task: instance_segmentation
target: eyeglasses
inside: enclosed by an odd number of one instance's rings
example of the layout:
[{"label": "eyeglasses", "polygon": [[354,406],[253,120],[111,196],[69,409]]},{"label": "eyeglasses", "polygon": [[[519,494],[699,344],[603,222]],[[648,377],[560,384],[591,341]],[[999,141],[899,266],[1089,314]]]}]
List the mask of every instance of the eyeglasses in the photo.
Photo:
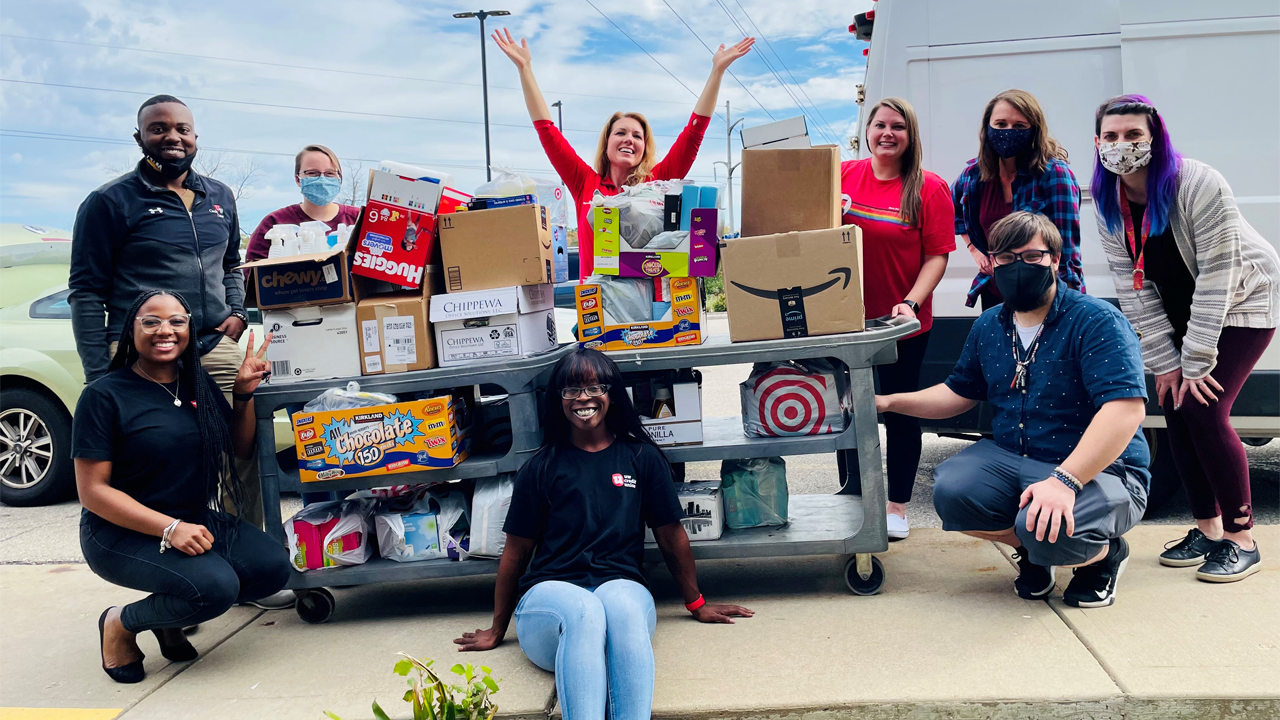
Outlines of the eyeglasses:
[{"label": "eyeglasses", "polygon": [[146,334],[156,334],[164,324],[168,324],[171,330],[175,332],[181,332],[187,329],[190,321],[190,315],[176,315],[166,319],[150,315],[137,318],[138,323]]},{"label": "eyeglasses", "polygon": [[301,176],[309,178],[317,178],[322,176],[328,178],[341,178],[340,174],[336,171],[325,171],[323,172],[315,170],[302,171]]},{"label": "eyeglasses", "polygon": [[1018,260],[1030,265],[1042,265],[1045,257],[1052,257],[1052,253],[1048,251],[1036,250],[1027,250],[1020,253],[1010,252],[1005,252],[997,253],[992,256],[996,265],[1005,265],[1010,264]]},{"label": "eyeglasses", "polygon": [[566,400],[573,400],[579,398],[584,391],[587,397],[599,397],[605,395],[609,389],[609,385],[605,384],[597,384],[584,387],[565,387],[561,389],[560,396]]}]

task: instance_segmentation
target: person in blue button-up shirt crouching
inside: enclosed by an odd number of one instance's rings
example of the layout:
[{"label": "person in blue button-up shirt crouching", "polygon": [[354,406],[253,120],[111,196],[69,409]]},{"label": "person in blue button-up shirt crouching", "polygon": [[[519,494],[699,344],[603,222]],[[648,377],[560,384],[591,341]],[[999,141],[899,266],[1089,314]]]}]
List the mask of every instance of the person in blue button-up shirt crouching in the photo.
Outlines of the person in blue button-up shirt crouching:
[{"label": "person in blue button-up shirt crouching", "polygon": [[1141,519],[1147,502],[1149,451],[1141,432],[1147,398],[1139,339],[1120,311],[1107,303],[1071,289],[1056,278],[1063,244],[1054,224],[1042,215],[1016,211],[992,226],[989,239],[994,279],[1006,302],[984,312],[971,329],[958,364],[946,382],[921,391],[876,397],[877,410],[935,419],[956,416],[985,400],[993,406],[993,440],[984,439],[938,465],[934,477],[934,503],[945,529],[1013,546],[1020,571],[1014,588],[1023,599],[1045,598],[1055,587],[1053,567],[1073,567],[1073,578],[1062,596],[1067,604],[1085,609],[1113,604],[1116,585],[1130,554],[1122,535]]}]

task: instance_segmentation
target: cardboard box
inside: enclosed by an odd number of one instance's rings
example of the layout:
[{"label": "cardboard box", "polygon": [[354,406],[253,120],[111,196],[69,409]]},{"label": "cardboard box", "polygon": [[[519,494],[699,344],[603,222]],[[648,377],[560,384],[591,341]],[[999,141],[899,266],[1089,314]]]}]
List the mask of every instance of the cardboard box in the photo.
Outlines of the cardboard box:
[{"label": "cardboard box", "polygon": [[[665,386],[670,389],[674,415],[663,418],[649,417],[651,409],[637,404],[637,409],[641,417],[641,423],[658,446],[670,446],[698,444],[703,443],[703,434],[701,408],[701,386],[696,382],[678,382]],[[633,403],[651,402],[653,397],[636,397],[647,393],[638,393],[628,384],[628,394],[632,397]]]},{"label": "cardboard box", "polygon": [[354,239],[351,250],[353,274],[393,283],[407,287],[417,287],[421,282],[424,267],[438,262],[439,250],[436,235],[436,215],[445,187],[438,181],[428,179],[418,180],[372,169],[369,179],[367,202],[352,233]]},{"label": "cardboard box", "polygon": [[[719,540],[723,533],[725,513],[720,481],[690,482],[676,484],[678,496],[686,516],[681,520],[691,542]],[[651,529],[646,528],[646,542],[653,543],[655,539]]]},{"label": "cardboard box", "polygon": [[531,286],[513,286],[490,290],[432,296],[430,303],[430,319],[434,325],[440,366],[444,367],[531,356],[557,348],[554,306],[554,286],[547,284]]},{"label": "cardboard box", "polygon": [[437,213],[437,218],[441,215],[467,211],[472,196],[468,194],[446,186],[442,191]]},{"label": "cardboard box", "polygon": [[716,186],[685,185],[682,189],[682,193],[679,205],[680,217],[679,230],[691,230],[691,213],[697,209],[712,209],[719,208],[720,188]]},{"label": "cardboard box", "polygon": [[552,283],[554,276],[554,259],[552,235],[546,208],[538,205],[520,205],[514,207],[440,215],[440,237],[447,292],[453,293],[502,288],[518,285],[538,285]]},{"label": "cardboard box", "polygon": [[703,220],[702,233],[695,244],[690,233],[675,248],[657,250],[634,248],[619,235],[618,208],[597,207],[593,209],[594,243],[594,272],[601,275],[613,275],[621,277],[710,277],[715,275],[715,263],[716,247],[714,238],[710,243],[706,239],[706,213],[716,214],[715,210],[694,210]]},{"label": "cardboard box", "polygon": [[745,149],[742,158],[743,177],[741,233],[743,237],[767,235],[778,233],[836,228],[841,226],[840,150],[838,146],[827,145],[806,149]]},{"label": "cardboard box", "polygon": [[420,179],[377,170],[371,170],[368,185],[367,199],[387,205],[426,213],[434,216],[437,212],[440,199],[445,186],[437,179],[426,178]]},{"label": "cardboard box", "polygon": [[802,115],[752,127],[743,127],[740,132],[741,141],[744,149],[784,140],[808,135],[806,118]]},{"label": "cardboard box", "polygon": [[246,304],[263,310],[292,307],[337,304],[349,302],[353,297],[345,247],[322,252],[260,260],[243,264],[241,268],[251,270],[246,287]]},{"label": "cardboard box", "polygon": [[779,140],[761,145],[755,146],[750,149],[807,149],[812,147],[811,138],[807,135],[797,137]]},{"label": "cardboard box", "polygon": [[473,211],[477,210],[494,209],[513,206],[531,204],[536,204],[536,197],[531,194],[518,195],[503,197],[474,197],[469,200],[468,205],[468,209]]},{"label": "cardboard box", "polygon": [[860,331],[865,330],[861,234],[855,225],[840,228],[728,239],[722,253],[731,341],[765,340]]},{"label": "cardboard box", "polygon": [[461,427],[458,399],[446,397],[369,407],[312,413],[296,413],[292,418],[301,481],[305,483],[348,477],[376,476],[453,467],[468,456],[466,428]]},{"label": "cardboard box", "polygon": [[710,278],[716,276],[718,247],[720,239],[720,211],[716,208],[697,208],[690,213],[690,260],[688,277],[701,277]]},{"label": "cardboard box", "polygon": [[271,364],[270,385],[278,385],[313,380],[348,377],[360,375],[360,362],[357,337],[356,306],[350,302],[346,304],[270,310],[263,313],[263,328],[273,336],[267,351],[267,359]]},{"label": "cardboard box", "polygon": [[433,283],[429,278],[424,284],[424,291],[372,296],[359,301],[356,307],[363,375],[373,375],[430,369],[436,366],[433,331],[429,319],[429,303],[433,294],[438,294],[438,288],[427,288]]},{"label": "cardboard box", "polygon": [[695,278],[665,277],[654,281],[666,283],[670,290],[671,305],[660,319],[646,322],[623,324],[606,324],[605,310],[599,284],[582,284],[575,287],[575,301],[578,317],[578,336],[580,347],[605,351],[702,344],[706,336],[701,322],[705,314],[700,289]]}]

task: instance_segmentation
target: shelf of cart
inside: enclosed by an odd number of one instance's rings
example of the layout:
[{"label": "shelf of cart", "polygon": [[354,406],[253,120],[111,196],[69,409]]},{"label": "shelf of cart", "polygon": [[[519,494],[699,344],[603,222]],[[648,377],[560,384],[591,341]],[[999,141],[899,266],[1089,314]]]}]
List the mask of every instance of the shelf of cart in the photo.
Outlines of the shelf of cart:
[{"label": "shelf of cart", "polygon": [[442,559],[401,563],[378,557],[360,565],[341,566],[291,573],[287,588],[294,589],[359,585],[378,582],[389,582],[418,579],[487,575],[497,574],[498,561],[489,559],[473,559],[465,561]]},{"label": "shelf of cart", "polygon": [[744,433],[741,417],[717,417],[702,419],[704,440],[702,444],[664,447],[664,453],[671,462],[688,462],[750,457],[764,457],[827,453],[856,448],[856,436],[852,430],[841,433],[763,438],[747,437]]},{"label": "shelf of cart", "polygon": [[346,492],[370,488],[401,485],[427,484],[453,480],[472,479],[495,476],[504,472],[515,472],[524,460],[516,453],[500,454],[483,454],[470,457],[453,467],[410,472],[343,477],[331,480],[301,483],[297,472],[282,472],[278,475],[280,491],[307,492]]},{"label": "shelf of cart", "polygon": [[[743,529],[726,528],[719,540],[690,543],[696,559],[722,559],[767,557],[830,555],[878,552],[887,549],[887,539],[865,537],[861,531],[865,518],[861,495],[799,495],[790,497],[788,511],[789,521],[786,525]],[[661,553],[655,544],[646,544],[645,556],[647,562],[662,562]]]}]

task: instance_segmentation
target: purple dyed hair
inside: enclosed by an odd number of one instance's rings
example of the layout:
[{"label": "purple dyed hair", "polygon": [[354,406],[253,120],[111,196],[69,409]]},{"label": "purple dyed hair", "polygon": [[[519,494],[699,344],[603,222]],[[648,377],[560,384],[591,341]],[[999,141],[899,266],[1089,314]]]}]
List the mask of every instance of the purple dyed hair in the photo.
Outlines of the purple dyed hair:
[{"label": "purple dyed hair", "polygon": [[[1172,144],[1163,119],[1147,97],[1135,93],[1110,98],[1099,106],[1095,118],[1095,136],[1100,136],[1103,116],[1134,114],[1146,115],[1151,136],[1152,158],[1148,166],[1147,189],[1147,210],[1144,217],[1151,235],[1159,235],[1168,227],[1170,212],[1176,198],[1177,178],[1182,158]],[[1116,233],[1123,232],[1123,221],[1120,214],[1119,204],[1118,176],[1105,168],[1095,153],[1095,166],[1090,189],[1097,209],[1109,231]]]}]

